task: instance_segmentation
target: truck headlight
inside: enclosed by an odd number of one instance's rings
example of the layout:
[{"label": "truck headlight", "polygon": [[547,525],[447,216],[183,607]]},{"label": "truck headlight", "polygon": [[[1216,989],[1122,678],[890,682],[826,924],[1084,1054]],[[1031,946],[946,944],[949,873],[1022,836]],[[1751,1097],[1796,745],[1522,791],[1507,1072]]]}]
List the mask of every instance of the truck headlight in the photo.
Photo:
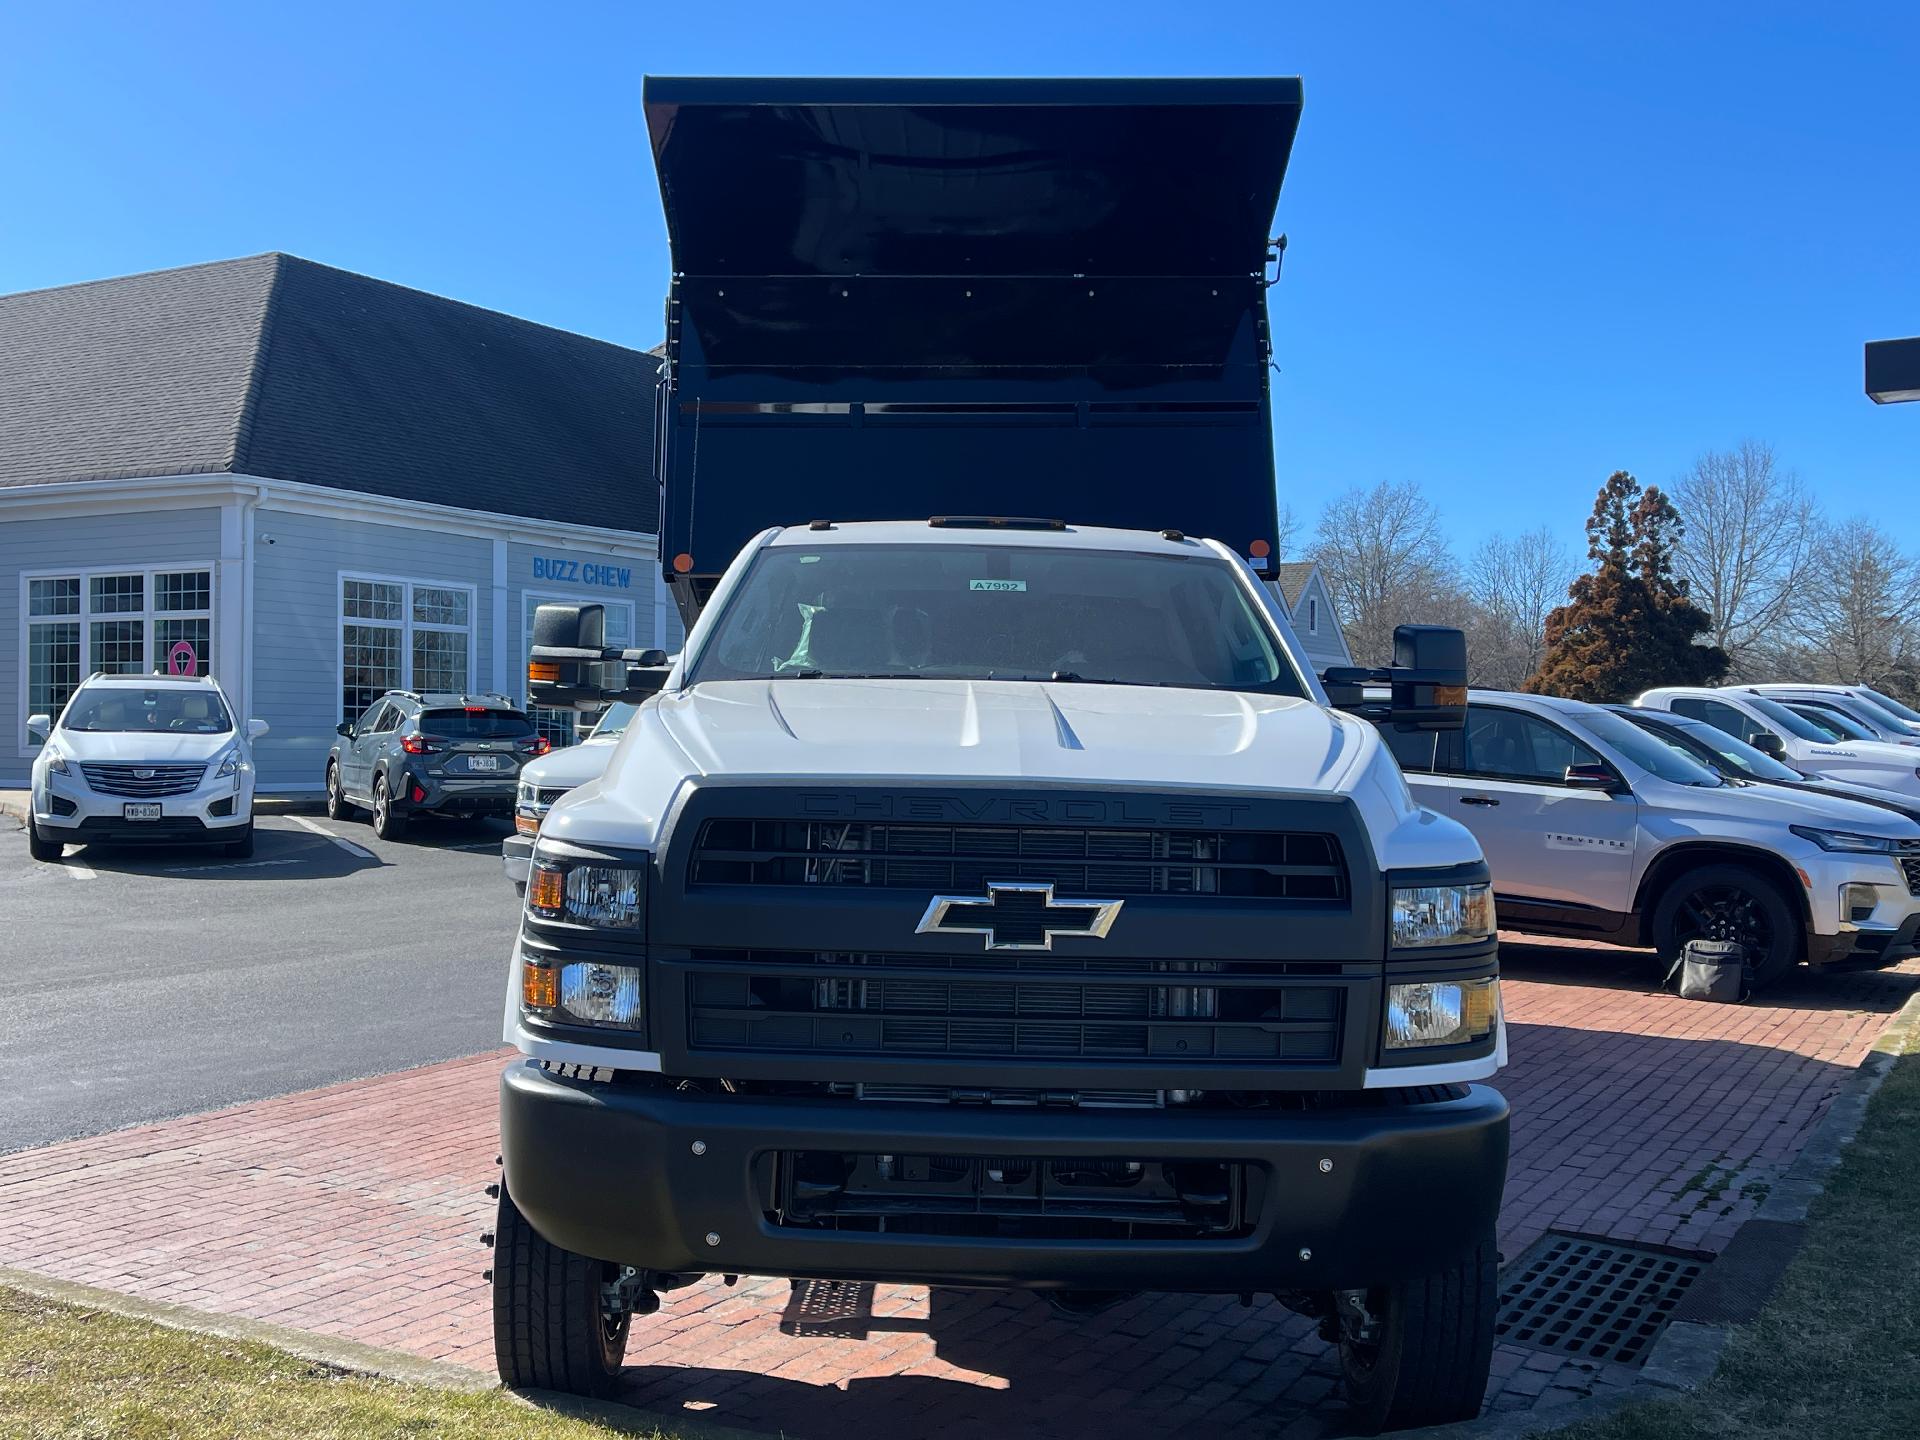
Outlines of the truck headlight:
[{"label": "truck headlight", "polygon": [[1499,1011],[1499,983],[1496,977],[1459,981],[1400,983],[1389,985],[1384,1032],[1384,1047],[1390,1050],[1459,1046],[1491,1037],[1497,1024]]},{"label": "truck headlight", "polygon": [[639,1029],[644,1025],[644,975],[641,967],[590,961],[567,961],[558,965],[522,954],[521,991],[522,1007],[545,1018],[614,1028]]},{"label": "truck headlight", "polygon": [[637,929],[644,923],[647,876],[644,869],[584,863],[563,867],[536,857],[527,886],[527,908],[536,918],[604,928]]},{"label": "truck headlight", "polygon": [[1490,938],[1497,929],[1491,885],[1485,882],[1395,888],[1392,892],[1390,945],[1395,949],[1461,945]]},{"label": "truck headlight", "polygon": [[1894,839],[1792,824],[1789,829],[1796,835],[1813,843],[1822,850],[1841,853],[1895,853],[1902,843]]}]

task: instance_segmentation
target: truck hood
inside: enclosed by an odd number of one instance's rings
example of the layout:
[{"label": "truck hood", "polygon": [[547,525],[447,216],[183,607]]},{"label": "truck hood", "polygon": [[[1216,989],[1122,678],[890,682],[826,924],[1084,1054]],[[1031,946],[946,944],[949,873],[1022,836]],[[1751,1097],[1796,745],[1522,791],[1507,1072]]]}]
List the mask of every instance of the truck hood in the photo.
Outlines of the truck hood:
[{"label": "truck hood", "polygon": [[599,739],[590,739],[552,752],[523,766],[519,773],[521,782],[542,789],[576,786],[597,777],[604,772],[618,743],[618,735]]},{"label": "truck hood", "polygon": [[1364,728],[1305,700],[1236,692],[1038,682],[795,679],[713,682],[661,698],[650,711],[701,774],[739,776],[927,777],[1318,792],[1348,788],[1363,748]]}]

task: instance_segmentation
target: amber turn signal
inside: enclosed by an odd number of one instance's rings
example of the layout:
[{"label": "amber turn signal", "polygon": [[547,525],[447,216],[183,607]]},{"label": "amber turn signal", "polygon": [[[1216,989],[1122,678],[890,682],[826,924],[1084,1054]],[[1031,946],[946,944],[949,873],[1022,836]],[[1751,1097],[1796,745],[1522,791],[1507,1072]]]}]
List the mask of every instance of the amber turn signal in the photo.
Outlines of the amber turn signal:
[{"label": "amber turn signal", "polygon": [[530,682],[551,683],[558,683],[560,679],[560,668],[557,663],[529,662],[528,669],[528,678]]},{"label": "amber turn signal", "polygon": [[537,866],[532,871],[527,893],[528,908],[541,911],[558,912],[564,907],[564,874],[561,870]]},{"label": "amber turn signal", "polygon": [[552,1009],[558,1006],[558,983],[557,972],[551,967],[522,962],[522,1000],[525,1007],[531,1009]]}]

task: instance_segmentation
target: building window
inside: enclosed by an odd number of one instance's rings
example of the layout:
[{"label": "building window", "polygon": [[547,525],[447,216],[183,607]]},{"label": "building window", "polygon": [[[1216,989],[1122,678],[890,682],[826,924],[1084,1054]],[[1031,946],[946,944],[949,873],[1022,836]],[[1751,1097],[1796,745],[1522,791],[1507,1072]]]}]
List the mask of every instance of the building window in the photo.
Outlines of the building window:
[{"label": "building window", "polygon": [[140,674],[174,670],[203,676],[210,672],[212,629],[212,570],[202,568],[187,570],[123,570],[27,577],[23,645],[27,666],[24,716],[42,713],[57,717],[83,678],[93,673]]},{"label": "building window", "polygon": [[[544,736],[554,748],[575,744],[578,738],[578,714],[570,709],[555,709],[529,705],[526,710],[539,735]],[[630,647],[637,643],[634,637],[634,608],[631,602],[605,601],[605,643],[609,646]],[[523,596],[523,641],[519,673],[523,675],[526,655],[532,644],[534,613],[541,603],[581,603],[584,597],[526,592]]]},{"label": "building window", "polygon": [[400,689],[462,693],[471,688],[473,589],[433,582],[342,575],[340,597],[341,719],[356,720],[387,690]]},{"label": "building window", "polygon": [[1317,633],[1317,598],[1309,600],[1308,605],[1309,629],[1310,633]]}]

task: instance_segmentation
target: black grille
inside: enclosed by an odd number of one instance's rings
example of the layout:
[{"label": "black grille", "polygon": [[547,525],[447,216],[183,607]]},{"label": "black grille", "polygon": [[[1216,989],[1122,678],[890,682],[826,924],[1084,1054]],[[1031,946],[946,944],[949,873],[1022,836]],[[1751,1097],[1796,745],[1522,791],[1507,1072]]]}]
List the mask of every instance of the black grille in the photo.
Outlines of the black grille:
[{"label": "black grille", "polygon": [[1338,985],[1233,979],[1212,962],[979,956],[963,960],[905,955],[759,951],[701,952],[689,977],[689,1045],[693,1050],[884,1056],[943,1056],[982,1059],[1074,1058],[1327,1066],[1338,1063],[1344,992]]},{"label": "black grille", "polygon": [[1900,863],[1904,872],[1910,893],[1920,896],[1920,841],[1908,841],[1902,843],[1902,851]]},{"label": "black grille", "polygon": [[1109,897],[1152,895],[1340,901],[1347,897],[1347,875],[1338,840],[1331,834],[1308,832],[958,824],[906,824],[890,822],[716,819],[702,826],[689,879],[695,885],[831,885],[973,893],[990,881],[1051,882],[1061,894]]},{"label": "black grille", "polygon": [[1503,1285],[1495,1332],[1502,1339],[1583,1359],[1631,1365],[1640,1364],[1680,1300],[1705,1268],[1705,1259],[1601,1239],[1551,1232],[1510,1267]]},{"label": "black grille", "polygon": [[542,807],[549,807],[573,787],[560,787],[539,789],[536,794],[536,803]]},{"label": "black grille", "polygon": [[83,763],[80,768],[90,788],[99,793],[137,798],[154,798],[189,794],[198,787],[206,768],[204,764],[172,764],[146,765],[111,763]]}]

